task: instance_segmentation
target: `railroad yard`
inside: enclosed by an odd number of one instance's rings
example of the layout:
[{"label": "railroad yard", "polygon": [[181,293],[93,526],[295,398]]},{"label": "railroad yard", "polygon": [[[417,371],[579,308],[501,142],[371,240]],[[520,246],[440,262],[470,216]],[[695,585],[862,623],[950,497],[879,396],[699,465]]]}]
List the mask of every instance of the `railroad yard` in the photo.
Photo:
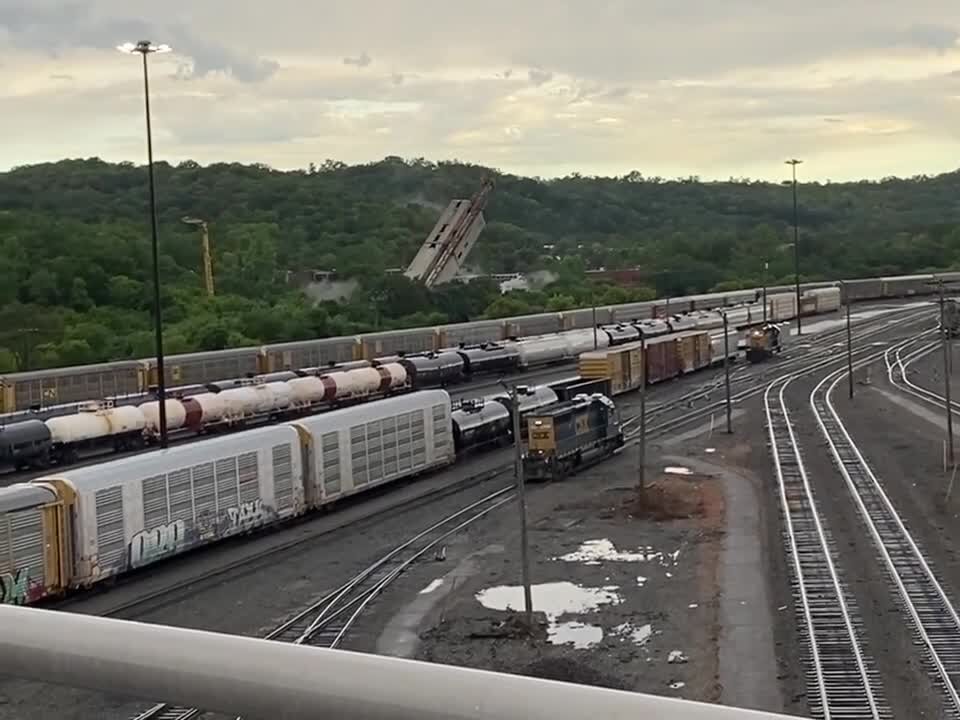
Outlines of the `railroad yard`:
[{"label": "railroad yard", "polygon": [[[556,482],[526,486],[534,625],[524,624],[520,529],[511,447],[493,448],[409,481],[342,500],[273,529],[233,538],[120,576],[114,583],[46,603],[61,610],[399,656],[810,717],[939,718],[960,714],[960,621],[953,604],[960,595],[960,492],[949,457],[944,406],[944,356],[935,301],[906,299],[852,306],[853,398],[849,398],[844,317],[838,311],[803,319],[803,335],[789,337],[782,353],[756,365],[741,360],[731,365],[732,433],[726,433],[724,370],[719,365],[616,398],[626,442],[613,456]],[[185,718],[202,714],[148,697],[139,700],[16,680],[0,680],[0,719]],[[569,364],[501,378],[481,378],[450,390],[458,397],[495,392],[502,382],[547,383],[577,373]],[[640,398],[646,402],[645,487],[638,484]],[[51,473],[32,469],[0,476],[1,487]]]}]

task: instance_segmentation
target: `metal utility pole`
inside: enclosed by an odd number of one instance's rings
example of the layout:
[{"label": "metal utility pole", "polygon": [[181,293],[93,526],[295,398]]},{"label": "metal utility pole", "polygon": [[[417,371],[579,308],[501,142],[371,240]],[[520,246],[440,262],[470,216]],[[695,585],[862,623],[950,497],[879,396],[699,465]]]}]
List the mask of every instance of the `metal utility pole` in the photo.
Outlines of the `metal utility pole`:
[{"label": "metal utility pole", "polygon": [[206,221],[198,218],[188,217],[183,217],[182,222],[186,224],[200,227],[202,234],[202,260],[204,284],[206,292],[209,297],[213,297],[215,293],[212,266],[212,258],[209,239],[208,225]]},{"label": "metal utility pole", "polygon": [[944,285],[942,279],[938,280],[939,291],[940,319],[943,353],[945,384],[945,405],[947,425],[948,455],[949,467],[953,467],[955,463],[951,393],[951,386],[948,332],[945,323],[945,306]]},{"label": "metal utility pole", "polygon": [[[848,382],[849,388],[849,398],[853,400],[854,394],[853,364],[852,362],[852,341],[851,322],[850,303],[848,298],[846,304],[846,327],[847,349]],[[846,296],[846,289],[844,286],[844,295]]]},{"label": "metal utility pole", "polygon": [[598,335],[597,320],[595,299],[592,299],[592,311],[593,333],[593,344],[594,350],[598,350]]},{"label": "metal utility pole", "polygon": [[511,390],[515,460],[515,472],[521,520],[521,566],[524,595],[526,624],[529,630],[533,630],[533,609],[528,547],[527,510],[526,504],[523,462],[523,442],[520,429],[521,425],[520,421],[519,398],[515,384]]},{"label": "metal utility pole", "polygon": [[153,163],[152,136],[149,89],[148,54],[169,52],[171,48],[167,45],[155,45],[149,41],[144,40],[136,43],[127,43],[118,47],[120,51],[129,54],[141,54],[142,60],[144,86],[148,165],[153,271],[154,299],[154,311],[157,373],[157,392],[160,440],[160,448],[167,448],[168,439],[165,404],[166,400],[165,373],[163,346],[159,261],[159,250],[154,168]]},{"label": "metal utility pole", "polygon": [[763,306],[763,322],[767,323],[767,295],[768,273],[768,267],[769,263],[765,260],[764,265],[762,292]]},{"label": "metal utility pole", "polygon": [[730,381],[729,342],[728,318],[726,311],[722,313],[723,320],[724,342],[724,363],[725,385],[726,423],[728,435],[733,433],[732,424],[731,393]]},{"label": "metal utility pole", "polygon": [[645,493],[645,455],[646,433],[646,396],[647,374],[647,357],[646,350],[645,335],[641,332],[641,345],[642,369],[643,375],[641,384],[640,409],[638,452],[638,486],[641,496]]},{"label": "metal utility pole", "polygon": [[797,335],[802,335],[801,314],[800,310],[801,302],[801,298],[799,274],[800,263],[799,258],[798,223],[798,212],[797,189],[796,166],[802,164],[803,160],[791,159],[784,162],[792,166],[793,219],[794,233],[795,286],[797,309]]}]

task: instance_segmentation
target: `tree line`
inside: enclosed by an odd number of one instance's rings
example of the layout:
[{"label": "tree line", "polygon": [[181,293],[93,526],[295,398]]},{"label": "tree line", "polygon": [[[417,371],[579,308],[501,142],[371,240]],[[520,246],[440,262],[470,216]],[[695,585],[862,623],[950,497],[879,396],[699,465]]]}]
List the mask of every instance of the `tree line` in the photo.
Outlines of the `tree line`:
[{"label": "tree line", "polygon": [[[391,158],[355,167],[332,161],[285,173],[262,165],[180,163],[156,165],[161,243],[160,267],[166,351],[178,353],[556,310],[790,281],[793,271],[791,194],[785,185],[741,180],[708,183],[645,177],[638,172],[615,178],[573,176],[552,180],[520,177],[469,164]],[[153,352],[149,214],[145,167],[90,158],[20,167],[0,175],[0,372],[150,356]],[[960,268],[960,173],[853,183],[804,183],[799,187],[802,278],[833,279]],[[487,225],[468,262],[479,273],[549,271],[554,282],[535,290],[500,294],[495,282],[482,279],[429,291],[388,270],[406,267],[450,198],[471,196],[484,176],[493,176],[497,186],[486,208]],[[286,280],[288,270],[331,269],[360,283],[348,301],[314,303]],[[180,221],[186,215],[204,218],[210,225],[217,295],[209,298],[203,292],[199,233]],[[629,289],[588,281],[586,268],[641,268],[643,285]]]}]

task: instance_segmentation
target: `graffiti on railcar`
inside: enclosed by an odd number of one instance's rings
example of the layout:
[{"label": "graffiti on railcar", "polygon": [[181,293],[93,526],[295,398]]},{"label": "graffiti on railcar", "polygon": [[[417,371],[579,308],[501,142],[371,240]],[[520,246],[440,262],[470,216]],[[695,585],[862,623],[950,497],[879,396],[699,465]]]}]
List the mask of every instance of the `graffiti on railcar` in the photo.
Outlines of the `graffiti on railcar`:
[{"label": "graffiti on railcar", "polygon": [[43,584],[38,581],[30,580],[27,568],[16,569],[11,573],[0,574],[0,604],[26,605],[42,598],[44,594]]},{"label": "graffiti on railcar", "polygon": [[227,515],[231,530],[235,531],[246,531],[262,525],[274,519],[276,515],[274,509],[263,504],[262,500],[258,498],[252,501],[244,502],[235,507],[227,509]]},{"label": "graffiti on railcar", "polygon": [[185,523],[181,520],[177,520],[170,523],[140,532],[134,535],[130,543],[130,566],[135,568],[176,553],[184,548],[188,543]]}]

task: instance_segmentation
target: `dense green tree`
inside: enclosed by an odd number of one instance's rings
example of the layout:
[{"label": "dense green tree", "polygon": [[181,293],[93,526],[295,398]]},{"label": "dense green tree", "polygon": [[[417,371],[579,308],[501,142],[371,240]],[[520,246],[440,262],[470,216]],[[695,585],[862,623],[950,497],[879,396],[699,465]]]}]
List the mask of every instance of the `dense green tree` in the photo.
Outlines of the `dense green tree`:
[{"label": "dense green tree", "polygon": [[[472,165],[391,157],[376,163],[350,167],[336,160],[316,161],[302,171],[280,172],[263,165],[158,163],[161,296],[166,352],[175,353],[363,332],[646,300],[660,296],[793,282],[794,255],[790,190],[779,183],[649,178],[637,170],[618,178],[571,176],[549,181],[523,178]],[[154,354],[152,261],[144,167],[89,158],[22,167],[0,175],[0,371],[148,356]],[[960,268],[960,172],[931,177],[837,184],[805,183],[800,186],[800,245],[803,279],[874,276]],[[399,273],[409,262],[451,198],[469,198],[486,175],[497,181],[485,212],[486,228],[467,261],[468,272],[523,272],[542,282],[533,289],[500,295],[497,284],[488,278],[426,289]],[[312,303],[287,278],[290,271],[327,269],[360,282],[350,301]],[[203,290],[200,233],[180,221],[183,216],[200,214],[209,224],[217,295],[209,299]],[[631,289],[591,280],[587,268],[638,268],[641,285]]]}]

